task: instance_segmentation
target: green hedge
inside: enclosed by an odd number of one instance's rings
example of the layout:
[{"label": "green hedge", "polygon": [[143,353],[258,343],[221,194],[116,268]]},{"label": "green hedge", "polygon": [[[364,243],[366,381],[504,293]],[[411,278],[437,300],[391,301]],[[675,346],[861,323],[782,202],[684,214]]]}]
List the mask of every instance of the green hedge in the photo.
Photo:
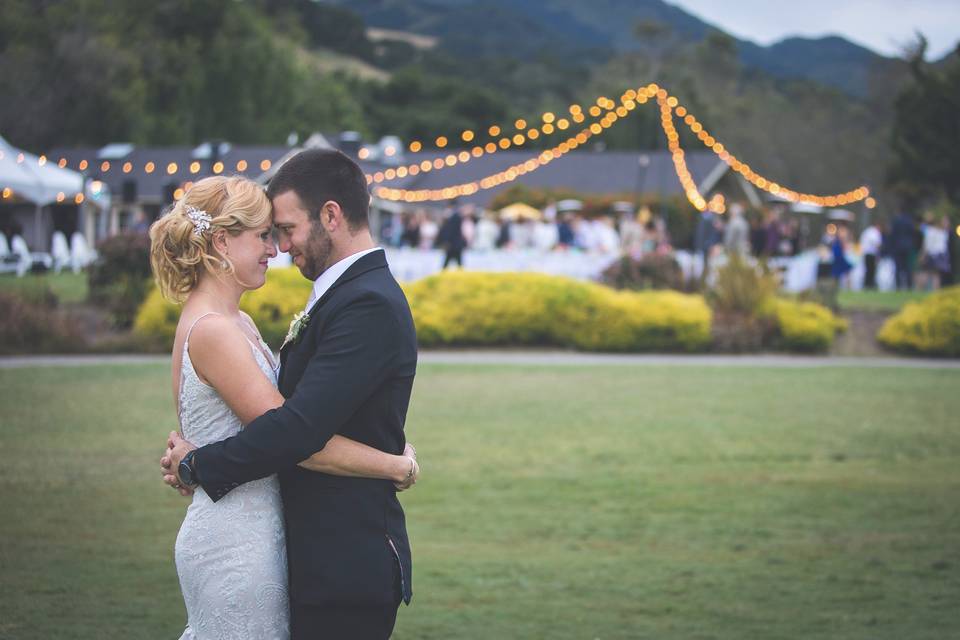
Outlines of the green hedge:
[{"label": "green hedge", "polygon": [[528,273],[490,273],[449,271],[403,286],[411,306],[421,346],[484,346],[509,345],[570,347],[592,351],[697,351],[709,348],[711,312],[702,298],[670,291],[642,292],[617,291],[603,286],[560,277]]},{"label": "green hedge", "polygon": [[934,356],[944,356],[955,357],[960,356],[960,285],[940,290],[919,302],[906,304],[900,312],[888,319],[881,328],[877,337],[881,344],[896,351]]}]

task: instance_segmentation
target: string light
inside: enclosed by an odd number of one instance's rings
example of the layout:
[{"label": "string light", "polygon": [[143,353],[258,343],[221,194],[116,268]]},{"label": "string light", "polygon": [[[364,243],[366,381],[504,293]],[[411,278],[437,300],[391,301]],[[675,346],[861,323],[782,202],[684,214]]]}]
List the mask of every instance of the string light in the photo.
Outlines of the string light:
[{"label": "string light", "polygon": [[[411,201],[444,200],[500,185],[536,169],[585,143],[591,136],[600,134],[637,106],[655,97],[661,109],[661,124],[668,141],[668,145],[678,178],[685,194],[693,206],[701,211],[709,209],[718,213],[725,213],[726,205],[722,196],[714,196],[708,203],[700,193],[685,161],[685,154],[680,144],[673,118],[675,110],[679,109],[684,122],[699,139],[725,162],[761,189],[797,202],[815,202],[822,199],[826,206],[837,206],[831,203],[846,204],[865,199],[870,191],[865,187],[833,196],[818,196],[795,192],[757,174],[727,151],[725,147],[706,131],[677,99],[654,83],[635,91],[625,92],[621,97],[621,107],[602,95],[590,110],[592,116],[599,117],[602,112],[601,106],[610,110],[599,122],[595,122],[574,136],[536,158],[479,180],[436,190],[408,190],[379,187],[374,191],[381,199]],[[509,148],[511,141],[505,137],[498,142],[501,149]],[[485,150],[489,153],[496,152],[496,146],[489,142]],[[546,133],[553,130],[553,126],[541,129]],[[499,132],[499,127],[494,126],[489,130]],[[578,106],[572,113],[581,113]],[[553,120],[549,112],[546,119]]]},{"label": "string light", "polygon": [[[797,192],[759,174],[727,150],[724,145],[715,139],[678,99],[656,84],[652,83],[637,89],[629,89],[620,96],[619,103],[600,95],[587,111],[591,117],[598,119],[576,134],[534,159],[480,180],[444,189],[430,190],[427,198],[418,191],[378,188],[376,192],[400,197],[380,196],[389,199],[449,199],[451,191],[461,195],[501,184],[538,168],[570,151],[629,115],[637,107],[656,97],[661,113],[661,126],[666,137],[677,176],[689,201],[698,211],[708,209],[721,213],[726,210],[724,200],[715,196],[708,203],[699,192],[685,161],[685,157],[674,122],[675,115],[701,142],[732,169],[758,188],[791,202],[802,202],[824,207],[844,206],[862,201],[867,208],[876,208],[876,202],[865,185],[843,193],[826,196]],[[541,116],[542,126],[527,128],[527,120],[520,118],[514,122],[517,133],[500,137],[501,129],[499,125],[490,125],[486,131],[492,139],[471,149],[438,158],[366,175],[368,184],[451,167],[488,154],[493,154],[555,132],[568,130],[572,125],[585,122],[584,108],[577,104],[568,106],[570,120],[545,111]],[[472,142],[476,134],[468,129],[461,132],[460,137],[464,142]],[[414,140],[408,144],[411,152],[419,152],[423,147],[422,142]],[[445,148],[449,142],[446,136],[438,136],[435,140],[437,148]],[[219,175],[224,169],[224,163],[217,161],[212,167],[212,172]],[[260,163],[260,170],[268,171],[272,165],[272,160],[264,159]],[[167,165],[167,173],[173,176],[178,170],[177,164],[172,162]],[[146,162],[144,172],[150,175],[155,169],[155,162]],[[236,163],[237,171],[245,171],[248,163],[242,159]],[[192,162],[189,167],[191,173],[199,173],[199,162]],[[134,167],[131,162],[124,162],[123,173],[130,173]],[[369,151],[363,147],[358,154],[361,160],[369,157]],[[394,156],[397,150],[388,146],[384,151],[385,156]],[[84,171],[89,165],[85,158],[78,163],[79,170]],[[100,166],[102,172],[110,171],[110,163],[104,160]],[[47,161],[46,156],[39,156],[38,163],[42,167]],[[66,167],[67,159],[61,157],[57,165]],[[17,163],[24,163],[24,153],[17,156]]]},{"label": "string light", "polygon": [[[755,172],[748,164],[742,162],[733,155],[704,128],[688,110],[684,109],[683,122],[698,138],[726,164],[758,188],[793,203],[804,203],[822,207],[830,207],[845,206],[867,199],[870,194],[869,190],[865,185],[843,193],[826,196],[798,192],[788,188]],[[675,107],[680,106],[675,102],[672,108],[670,102],[676,100],[672,97],[668,98],[666,92],[661,89],[658,92],[658,100],[666,103],[666,107],[671,111],[670,121]]]},{"label": "string light", "polygon": [[[483,146],[475,147],[470,156],[459,162],[465,162],[478,157],[525,144],[527,140],[537,140],[541,135],[550,135],[559,130],[564,131],[570,128],[571,122],[564,118],[558,118],[551,112],[546,112],[540,117],[545,121],[540,129],[532,127],[525,132],[525,137],[519,143],[516,136],[489,142]],[[606,120],[598,128],[608,128],[621,117],[625,117],[638,105],[637,100],[644,102],[656,92],[656,88],[649,91],[645,87],[638,90],[628,90],[621,95],[619,106],[612,100],[602,96],[595,101],[604,108],[595,105],[590,111],[591,117],[598,117],[604,114],[604,109],[610,110],[605,114]],[[581,105],[573,104],[568,107],[574,123],[581,123],[585,121]],[[487,130],[491,137],[498,137],[503,130],[497,125],[491,125]],[[418,141],[414,141],[408,146],[413,153],[422,149],[422,144]],[[367,184],[383,182],[376,179],[376,174],[367,174]],[[514,125],[519,128],[527,126],[527,121],[521,118],[516,120]],[[460,136],[473,138],[473,131],[465,130]],[[416,164],[407,165],[408,172]]]}]

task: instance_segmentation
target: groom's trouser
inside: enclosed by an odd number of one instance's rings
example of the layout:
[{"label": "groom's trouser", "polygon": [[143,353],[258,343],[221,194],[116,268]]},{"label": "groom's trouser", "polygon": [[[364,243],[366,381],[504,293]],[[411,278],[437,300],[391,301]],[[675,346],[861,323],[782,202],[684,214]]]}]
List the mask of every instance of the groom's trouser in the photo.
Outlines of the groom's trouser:
[{"label": "groom's trouser", "polygon": [[388,640],[393,630],[399,604],[392,607],[334,607],[303,604],[291,602],[291,640]]},{"label": "groom's trouser", "polygon": [[391,606],[381,606],[359,607],[303,604],[291,599],[290,605],[291,615],[291,640],[388,640],[392,634],[402,596],[399,573],[395,572],[394,594],[396,604]]}]

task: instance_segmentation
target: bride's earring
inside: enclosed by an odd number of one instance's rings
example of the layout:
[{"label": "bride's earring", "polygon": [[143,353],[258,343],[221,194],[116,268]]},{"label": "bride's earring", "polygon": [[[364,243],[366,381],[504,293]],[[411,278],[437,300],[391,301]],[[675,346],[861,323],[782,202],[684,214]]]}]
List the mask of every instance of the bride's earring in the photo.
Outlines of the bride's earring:
[{"label": "bride's earring", "polygon": [[220,263],[221,270],[226,271],[228,270],[229,266],[228,262],[227,261],[222,259]]}]

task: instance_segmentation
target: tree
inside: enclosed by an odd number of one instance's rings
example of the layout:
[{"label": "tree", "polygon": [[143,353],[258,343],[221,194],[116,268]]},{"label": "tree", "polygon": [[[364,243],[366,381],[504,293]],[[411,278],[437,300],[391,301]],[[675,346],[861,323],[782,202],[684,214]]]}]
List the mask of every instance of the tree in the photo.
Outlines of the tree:
[{"label": "tree", "polygon": [[955,205],[960,205],[960,144],[960,46],[938,66],[925,63],[926,41],[921,38],[920,45],[911,56],[909,64],[913,81],[896,98],[892,142],[894,159],[888,175],[891,186],[904,195],[932,197],[944,196]]}]

